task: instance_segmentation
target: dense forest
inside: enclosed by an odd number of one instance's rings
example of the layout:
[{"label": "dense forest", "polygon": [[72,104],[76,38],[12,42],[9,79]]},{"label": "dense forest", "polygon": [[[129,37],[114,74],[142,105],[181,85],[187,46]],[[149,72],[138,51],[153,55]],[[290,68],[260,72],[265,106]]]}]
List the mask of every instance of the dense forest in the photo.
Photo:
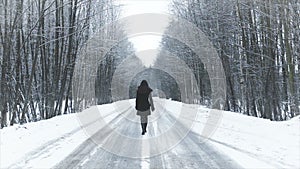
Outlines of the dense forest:
[{"label": "dense forest", "polygon": [[[51,118],[58,115],[77,112],[82,110],[91,105],[108,103],[123,99],[128,99],[134,97],[134,92],[139,80],[148,76],[155,77],[155,87],[160,94],[165,93],[165,97],[184,102],[211,105],[212,97],[210,78],[205,66],[195,52],[182,42],[166,35],[162,37],[161,50],[153,69],[149,72],[141,72],[146,69],[135,55],[134,49],[122,27],[116,22],[120,17],[120,6],[114,4],[114,0],[22,0],[16,1],[0,0],[0,79],[0,102],[1,128],[17,123],[19,124]],[[225,105],[219,106],[223,109],[272,120],[285,120],[300,114],[300,20],[300,2],[296,0],[225,0],[173,0],[170,7],[170,11],[173,16],[184,19],[195,25],[208,37],[217,51],[222,63],[226,77],[226,96]],[[165,55],[166,50],[185,62],[196,78],[185,77],[177,84],[168,73],[160,70],[165,64],[172,64]],[[174,67],[174,74],[180,74],[186,68]],[[193,86],[196,82],[198,87],[196,99],[190,99],[196,90]],[[174,23],[171,22],[166,32],[171,31]],[[128,78],[132,79],[131,84],[123,84]],[[176,33],[180,34],[185,31],[184,27]],[[128,66],[122,67],[121,62],[126,62]],[[130,85],[130,92],[126,87]],[[123,92],[120,87],[125,87]]]},{"label": "dense forest", "polygon": [[[132,45],[125,39],[121,44],[122,48],[116,47],[107,52],[101,53],[100,48],[106,45],[108,40],[112,41],[125,36],[121,29],[113,25],[104,29],[101,27],[115,21],[120,17],[120,7],[114,4],[113,0],[56,0],[52,1],[42,0],[37,1],[33,0],[20,0],[18,1],[0,0],[0,39],[1,43],[0,58],[1,67],[0,72],[1,79],[0,90],[0,98],[1,128],[16,123],[22,123],[46,119],[63,114],[72,113],[86,107],[91,104],[95,104],[95,99],[84,104],[81,99],[85,88],[91,87],[95,90],[95,86],[92,87],[88,76],[83,75],[96,76],[98,71],[89,66],[89,62],[97,61],[92,58],[84,58],[84,52],[90,38],[97,34],[97,50],[98,61],[102,59],[99,56],[107,54],[106,59],[107,63],[116,53],[122,53],[126,55],[126,51],[132,51]],[[99,70],[109,70],[109,65],[103,68],[101,63]]]},{"label": "dense forest", "polygon": [[[300,2],[296,0],[268,0],[264,1],[258,0],[208,0],[173,0],[171,8],[172,14],[180,18],[184,18],[198,27],[208,37],[215,47],[222,62],[226,77],[226,99],[224,109],[245,114],[252,116],[265,118],[273,120],[285,120],[295,116],[299,115],[300,77]],[[183,60],[194,72],[199,87],[202,104],[210,100],[209,78],[206,76],[207,72],[203,68],[203,64],[197,55],[185,44],[171,37],[164,36],[162,42],[162,51],[168,51]],[[173,64],[163,60],[164,54],[160,54],[158,58],[158,63]],[[175,26],[171,23],[167,31],[171,30]],[[184,101],[185,102],[196,102],[191,100]],[[181,30],[176,33],[180,34],[183,30]]]}]

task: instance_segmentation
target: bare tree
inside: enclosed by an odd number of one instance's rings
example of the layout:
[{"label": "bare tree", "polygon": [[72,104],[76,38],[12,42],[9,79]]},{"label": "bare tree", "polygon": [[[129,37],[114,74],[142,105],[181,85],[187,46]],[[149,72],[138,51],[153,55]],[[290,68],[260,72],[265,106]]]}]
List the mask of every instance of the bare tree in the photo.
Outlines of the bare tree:
[{"label": "bare tree", "polygon": [[[211,40],[217,50],[222,61],[226,76],[227,86],[227,97],[225,109],[242,113],[253,116],[267,118],[273,120],[283,120],[294,116],[299,113],[299,89],[299,70],[296,66],[299,61],[299,24],[299,11],[300,5],[298,1],[265,1],[233,0],[224,1],[216,0],[209,1],[201,0],[187,0],[181,1],[173,0],[172,7],[172,11],[176,16],[187,19],[201,29]],[[195,59],[184,55],[187,61]],[[189,49],[177,49],[187,51]]]}]

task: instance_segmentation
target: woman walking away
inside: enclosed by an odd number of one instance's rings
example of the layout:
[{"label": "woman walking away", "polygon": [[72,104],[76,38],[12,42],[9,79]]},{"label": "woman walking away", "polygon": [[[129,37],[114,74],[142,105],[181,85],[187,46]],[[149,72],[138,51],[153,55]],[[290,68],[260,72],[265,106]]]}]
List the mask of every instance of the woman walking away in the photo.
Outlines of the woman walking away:
[{"label": "woman walking away", "polygon": [[135,107],[137,111],[137,115],[139,115],[141,119],[142,135],[143,135],[148,131],[146,131],[148,120],[148,115],[151,115],[150,108],[151,106],[151,110],[154,111],[155,109],[153,103],[152,95],[151,94],[152,90],[148,85],[147,81],[145,80],[143,80],[137,90],[136,99],[136,105]]}]

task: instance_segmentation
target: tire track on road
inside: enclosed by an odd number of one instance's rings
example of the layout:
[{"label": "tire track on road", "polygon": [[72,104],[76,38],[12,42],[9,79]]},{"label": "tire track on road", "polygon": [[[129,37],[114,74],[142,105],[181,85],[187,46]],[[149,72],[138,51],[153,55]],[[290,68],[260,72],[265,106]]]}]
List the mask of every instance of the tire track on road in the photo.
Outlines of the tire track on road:
[{"label": "tire track on road", "polygon": [[[80,163],[84,162],[86,159],[90,157],[90,152],[92,152],[95,148],[97,149],[99,145],[95,143],[94,139],[104,141],[111,133],[111,129],[110,125],[106,125],[84,142],[77,148],[66,158],[55,166],[54,168],[60,169],[65,168],[75,168],[80,166]],[[132,110],[130,106],[129,108],[125,110],[111,120],[110,123],[113,124],[118,121],[122,118],[124,114],[129,114],[131,111]],[[96,119],[95,122],[97,121]]]}]

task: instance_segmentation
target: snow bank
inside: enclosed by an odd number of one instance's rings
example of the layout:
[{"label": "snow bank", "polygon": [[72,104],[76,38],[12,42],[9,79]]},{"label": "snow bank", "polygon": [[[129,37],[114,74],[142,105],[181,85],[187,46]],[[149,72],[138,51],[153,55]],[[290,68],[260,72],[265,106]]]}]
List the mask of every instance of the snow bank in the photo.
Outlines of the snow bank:
[{"label": "snow bank", "polygon": [[1,136],[1,149],[0,164],[1,164],[0,168],[6,168],[15,163],[20,161],[20,159],[25,157],[26,154],[46,144],[51,140],[55,140],[61,137],[75,129],[80,127],[78,122],[77,122],[75,114],[70,115],[66,115],[55,117],[51,119],[23,125],[15,125],[11,127],[3,128],[5,129],[0,130]]},{"label": "snow bank", "polygon": [[168,110],[172,112],[178,113],[178,109],[181,109],[181,112],[186,113],[190,111],[198,111],[198,115],[197,119],[190,119],[195,122],[191,130],[199,135],[199,140],[204,140],[201,136],[203,130],[206,126],[211,125],[217,128],[208,138],[204,138],[209,143],[213,145],[221,151],[232,158],[245,168],[300,168],[300,116],[294,118],[288,121],[279,122],[256,118],[232,112],[214,110],[221,114],[220,120],[215,123],[209,123],[208,120],[211,110],[202,106],[184,104],[167,100],[165,104]]},{"label": "snow bank", "polygon": [[[94,106],[80,113],[64,115],[55,117],[48,120],[45,120],[33,123],[29,123],[24,125],[16,125],[0,130],[0,168],[24,168],[25,165],[28,168],[50,168],[54,166],[72,152],[76,147],[89,138],[89,136],[83,128],[82,130],[82,126],[87,125],[92,125],[94,119],[87,118],[88,120],[83,122],[79,120],[80,116],[89,116],[93,114],[100,114],[108,122],[119,113],[114,110],[115,104],[106,104],[108,105]],[[100,111],[94,113],[96,108]],[[125,101],[123,101],[125,105],[129,103]]]}]

